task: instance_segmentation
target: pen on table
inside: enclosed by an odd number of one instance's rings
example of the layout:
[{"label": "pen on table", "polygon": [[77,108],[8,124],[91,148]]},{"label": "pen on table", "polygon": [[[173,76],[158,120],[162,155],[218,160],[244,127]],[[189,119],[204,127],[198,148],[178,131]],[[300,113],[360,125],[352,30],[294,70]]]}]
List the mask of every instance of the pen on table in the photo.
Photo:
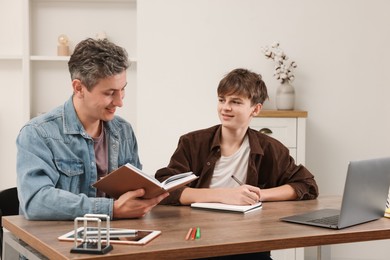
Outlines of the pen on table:
[{"label": "pen on table", "polygon": [[191,240],[194,240],[196,236],[196,228],[193,228],[192,231],[191,236]]},{"label": "pen on table", "polygon": [[196,239],[199,239],[201,235],[200,231],[200,227],[197,227],[196,232]]},{"label": "pen on table", "polygon": [[[129,230],[111,230],[109,231],[110,235],[115,235],[132,236],[136,236],[138,232],[137,230],[131,230],[127,229]],[[89,235],[96,235],[100,232],[97,230],[88,230],[86,231],[82,231],[82,234],[86,233],[87,237]],[[102,230],[100,233],[103,235],[106,235],[107,233],[107,231],[106,230]]]},{"label": "pen on table", "polygon": [[240,185],[244,185],[243,182],[242,182],[233,175],[231,177]]},{"label": "pen on table", "polygon": [[187,233],[186,238],[185,236],[185,240],[189,240],[191,234],[193,229],[191,227]]}]

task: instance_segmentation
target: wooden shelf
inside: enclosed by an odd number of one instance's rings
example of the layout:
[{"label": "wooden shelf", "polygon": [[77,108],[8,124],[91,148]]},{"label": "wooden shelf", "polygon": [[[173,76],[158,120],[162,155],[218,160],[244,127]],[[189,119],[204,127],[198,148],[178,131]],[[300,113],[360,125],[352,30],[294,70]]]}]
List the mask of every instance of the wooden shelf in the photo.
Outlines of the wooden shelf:
[{"label": "wooden shelf", "polygon": [[[71,56],[52,56],[36,55],[32,55],[34,56],[30,56],[30,60],[33,61],[69,61],[70,57]],[[136,63],[137,61],[137,59],[135,58],[129,57],[129,61],[132,63]],[[1,55],[0,57],[1,59]]]},{"label": "wooden shelf", "polygon": [[255,117],[279,117],[298,118],[307,118],[308,114],[308,112],[307,111],[297,110],[261,110],[261,112]]}]

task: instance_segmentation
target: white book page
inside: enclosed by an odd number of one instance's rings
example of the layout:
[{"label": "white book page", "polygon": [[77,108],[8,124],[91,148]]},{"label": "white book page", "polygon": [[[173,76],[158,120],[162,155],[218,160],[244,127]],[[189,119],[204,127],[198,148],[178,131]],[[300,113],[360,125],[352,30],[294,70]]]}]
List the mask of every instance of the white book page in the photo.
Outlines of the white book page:
[{"label": "white book page", "polygon": [[255,209],[260,209],[262,206],[262,202],[258,202],[258,203],[251,205],[237,205],[218,203],[192,203],[191,206],[192,207],[198,208],[213,209],[223,210],[239,212],[244,212],[242,213],[248,212]]},{"label": "white book page", "polygon": [[183,173],[175,175],[172,176],[163,181],[162,184],[168,186],[169,183],[174,182],[179,179],[183,179],[184,178],[192,175],[194,173],[190,172],[185,172],[187,173]]},{"label": "white book page", "polygon": [[147,179],[153,182],[159,186],[162,186],[162,183],[160,182],[152,176],[141,171],[141,170],[134,166],[129,163],[127,163],[126,166],[127,167],[131,169]]}]

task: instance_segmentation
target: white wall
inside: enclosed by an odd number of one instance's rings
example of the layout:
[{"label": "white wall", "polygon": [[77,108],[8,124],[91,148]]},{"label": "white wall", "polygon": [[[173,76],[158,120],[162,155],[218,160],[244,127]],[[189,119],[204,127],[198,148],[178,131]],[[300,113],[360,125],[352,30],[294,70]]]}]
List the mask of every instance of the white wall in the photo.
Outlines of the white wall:
[{"label": "white wall", "polygon": [[261,47],[278,40],[289,56],[297,61],[296,79],[293,83],[297,96],[296,109],[308,110],[307,135],[307,152],[306,165],[316,175],[322,194],[341,194],[348,160],[390,155],[390,123],[387,117],[390,111],[390,87],[386,78],[390,65],[390,34],[388,13],[390,2],[385,0],[366,1],[362,0],[325,1],[315,0],[276,1],[240,0],[196,0],[191,1],[171,0],[144,0],[138,2],[138,108],[137,129],[144,169],[151,172],[166,165],[177,143],[178,137],[188,131],[210,126],[219,122],[216,113],[216,88],[220,79],[233,68],[244,67],[261,73],[267,84],[271,98],[265,108],[274,108],[274,92],[278,83],[272,76],[273,63],[262,56]]},{"label": "white wall", "polygon": [[[296,109],[308,110],[306,165],[315,175],[322,195],[342,193],[348,160],[390,156],[390,124],[389,120],[390,106],[390,86],[386,77],[390,68],[390,35],[388,10],[390,10],[390,2],[386,0],[330,0],[326,1],[314,0],[266,0],[194,0],[190,1],[174,0],[144,0],[138,2],[138,106],[137,133],[144,170],[152,173],[159,168],[166,165],[176,146],[179,136],[187,132],[217,124],[216,107],[216,88],[220,79],[233,68],[245,67],[263,74],[271,96],[266,108],[274,108],[274,94],[277,83],[272,76],[273,64],[262,56],[261,47],[278,40],[287,54],[297,62],[296,81],[292,84],[296,87],[297,99]],[[332,246],[332,259],[387,259],[385,253],[385,243],[376,242],[337,246]],[[377,245],[375,256],[363,252],[373,252],[372,245]]]},{"label": "white wall", "polygon": [[[22,120],[23,116],[22,105],[23,100],[22,91],[22,76],[21,72],[22,64],[20,60],[10,60],[8,61],[0,60],[0,77],[1,81],[0,88],[0,175],[0,190],[16,185],[16,149],[15,142],[18,131],[23,124]],[[14,1],[0,0],[0,55],[21,55],[22,45],[22,6],[21,1]]]}]

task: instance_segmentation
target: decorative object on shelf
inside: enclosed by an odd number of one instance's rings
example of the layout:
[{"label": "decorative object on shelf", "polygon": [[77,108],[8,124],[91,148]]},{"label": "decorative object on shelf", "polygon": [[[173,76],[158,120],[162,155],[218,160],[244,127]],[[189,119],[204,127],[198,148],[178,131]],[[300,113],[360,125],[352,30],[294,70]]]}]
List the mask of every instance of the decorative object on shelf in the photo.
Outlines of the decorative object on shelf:
[{"label": "decorative object on shelf", "polygon": [[277,87],[276,96],[276,108],[279,110],[293,110],[295,101],[295,92],[294,87],[290,84],[295,78],[293,71],[297,66],[296,62],[289,60],[288,56],[284,52],[279,46],[278,42],[274,43],[270,47],[266,46],[261,49],[267,59],[272,59],[276,63],[275,67],[274,76],[281,84]]},{"label": "decorative object on shelf", "polygon": [[58,40],[57,53],[58,56],[68,56],[70,55],[69,44],[69,40],[67,36],[68,35],[62,34],[58,36]]},{"label": "decorative object on shelf", "polygon": [[295,91],[293,86],[287,81],[284,81],[286,82],[280,84],[277,88],[276,93],[276,106],[278,110],[292,110],[294,109],[295,97]]}]

